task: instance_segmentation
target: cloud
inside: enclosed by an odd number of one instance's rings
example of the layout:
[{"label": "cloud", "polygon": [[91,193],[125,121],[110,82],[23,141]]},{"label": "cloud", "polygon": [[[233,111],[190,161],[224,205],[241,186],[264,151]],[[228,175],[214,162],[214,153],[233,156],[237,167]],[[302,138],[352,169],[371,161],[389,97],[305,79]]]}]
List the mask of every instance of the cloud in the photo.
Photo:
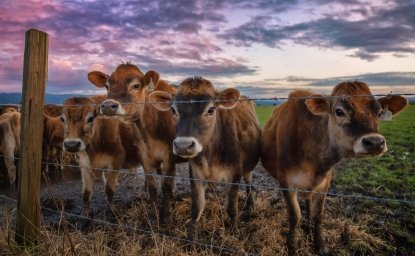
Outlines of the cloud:
[{"label": "cloud", "polygon": [[256,43],[262,44],[272,47],[280,47],[284,44],[292,42],[300,45],[304,45],[313,47],[330,48],[356,49],[356,53],[351,56],[371,61],[378,57],[378,53],[414,53],[415,49],[414,45],[415,39],[415,1],[404,2],[402,1],[393,6],[373,8],[370,13],[363,9],[360,13],[363,18],[356,20],[350,20],[346,18],[351,16],[345,11],[337,12],[337,15],[326,16],[315,20],[306,21],[291,25],[281,25],[277,23],[269,16],[263,16],[259,15],[254,17],[248,22],[238,27],[227,30],[220,36],[229,43],[239,46],[250,46]]}]

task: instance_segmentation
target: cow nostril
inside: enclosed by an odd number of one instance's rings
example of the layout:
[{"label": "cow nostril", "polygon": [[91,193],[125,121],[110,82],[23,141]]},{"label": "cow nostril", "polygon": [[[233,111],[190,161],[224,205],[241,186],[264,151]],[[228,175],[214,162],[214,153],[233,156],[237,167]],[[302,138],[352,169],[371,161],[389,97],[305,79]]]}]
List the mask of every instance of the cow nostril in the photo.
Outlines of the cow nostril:
[{"label": "cow nostril", "polygon": [[118,108],[118,104],[114,104],[116,103],[112,104],[111,108],[114,110],[116,110]]},{"label": "cow nostril", "polygon": [[194,148],[193,147],[195,146],[195,142],[193,141],[189,144],[188,149]]}]

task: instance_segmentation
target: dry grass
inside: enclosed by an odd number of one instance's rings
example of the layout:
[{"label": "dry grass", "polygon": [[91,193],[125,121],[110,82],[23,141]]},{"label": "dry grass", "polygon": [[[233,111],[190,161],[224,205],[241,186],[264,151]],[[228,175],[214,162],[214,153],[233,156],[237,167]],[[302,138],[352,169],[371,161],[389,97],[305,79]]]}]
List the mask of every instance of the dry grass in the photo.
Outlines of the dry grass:
[{"label": "dry grass", "polygon": [[[235,252],[230,252],[216,248],[205,247],[156,235],[148,235],[132,230],[137,229],[151,230],[171,236],[185,239],[190,218],[190,210],[191,202],[189,193],[177,195],[175,200],[174,225],[167,227],[160,227],[154,219],[155,209],[146,197],[140,197],[131,205],[117,206],[117,218],[113,218],[112,222],[120,225],[113,226],[96,223],[86,229],[78,228],[81,221],[70,218],[69,232],[76,255],[243,255],[247,253],[263,255],[286,255],[285,240],[285,234],[288,230],[284,203],[281,197],[273,192],[259,192],[255,194],[256,209],[250,217],[244,210],[240,211],[239,234],[231,234],[227,228],[227,217],[223,207],[224,203],[224,193],[209,190],[207,197],[207,205],[202,217],[198,242],[218,247],[231,248]],[[327,203],[323,224],[324,238],[330,251],[337,255],[389,255],[394,253],[394,247],[380,238],[368,233],[366,228],[371,216],[360,216],[359,221],[355,222],[341,215],[343,205],[340,199],[330,198]],[[0,209],[0,255],[14,254],[35,255],[72,255],[69,239],[63,235],[62,222],[42,225],[40,244],[37,248],[30,248],[23,251],[18,250],[13,240],[14,220],[11,216],[15,214],[14,209],[3,205]],[[312,245],[311,236],[307,235],[299,227],[298,232],[298,255],[314,255]],[[240,206],[244,205],[245,193],[240,192]]]}]

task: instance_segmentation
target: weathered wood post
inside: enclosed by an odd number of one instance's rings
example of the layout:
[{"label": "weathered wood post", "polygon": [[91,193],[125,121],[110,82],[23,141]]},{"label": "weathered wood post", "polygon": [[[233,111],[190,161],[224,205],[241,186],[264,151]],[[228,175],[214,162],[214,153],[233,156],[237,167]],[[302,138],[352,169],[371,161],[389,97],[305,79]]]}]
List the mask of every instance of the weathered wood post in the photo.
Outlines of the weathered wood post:
[{"label": "weathered wood post", "polygon": [[43,132],[43,110],[45,90],[48,68],[48,35],[41,31],[34,29],[29,29],[25,35],[25,46],[23,70],[21,121],[20,156],[18,172],[18,193],[17,226],[15,240],[20,245],[29,246],[37,244],[39,235],[40,219],[40,193],[41,171],[42,142]]}]

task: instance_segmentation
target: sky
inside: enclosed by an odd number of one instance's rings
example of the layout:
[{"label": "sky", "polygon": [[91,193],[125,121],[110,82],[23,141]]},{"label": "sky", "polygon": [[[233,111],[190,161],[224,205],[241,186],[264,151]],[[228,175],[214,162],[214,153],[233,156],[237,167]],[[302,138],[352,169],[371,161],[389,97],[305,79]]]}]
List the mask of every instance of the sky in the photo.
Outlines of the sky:
[{"label": "sky", "polygon": [[31,28],[39,29],[49,34],[49,71],[46,93],[77,93],[81,94],[102,93],[102,89],[95,88],[87,81],[87,73],[96,69],[110,74],[120,63],[130,61],[144,71],[157,70],[162,78],[177,85],[189,76],[200,75],[210,80],[219,88],[237,87],[246,95],[253,97],[284,97],[295,88],[303,88],[328,94],[334,86],[341,81],[358,79],[369,84],[373,93],[415,93],[415,0],[399,1],[372,1],[348,0],[340,1],[318,0],[248,0],[208,0],[204,1],[188,0],[136,0],[109,1],[81,0],[1,0],[0,5],[0,92],[21,92],[25,31]]}]

